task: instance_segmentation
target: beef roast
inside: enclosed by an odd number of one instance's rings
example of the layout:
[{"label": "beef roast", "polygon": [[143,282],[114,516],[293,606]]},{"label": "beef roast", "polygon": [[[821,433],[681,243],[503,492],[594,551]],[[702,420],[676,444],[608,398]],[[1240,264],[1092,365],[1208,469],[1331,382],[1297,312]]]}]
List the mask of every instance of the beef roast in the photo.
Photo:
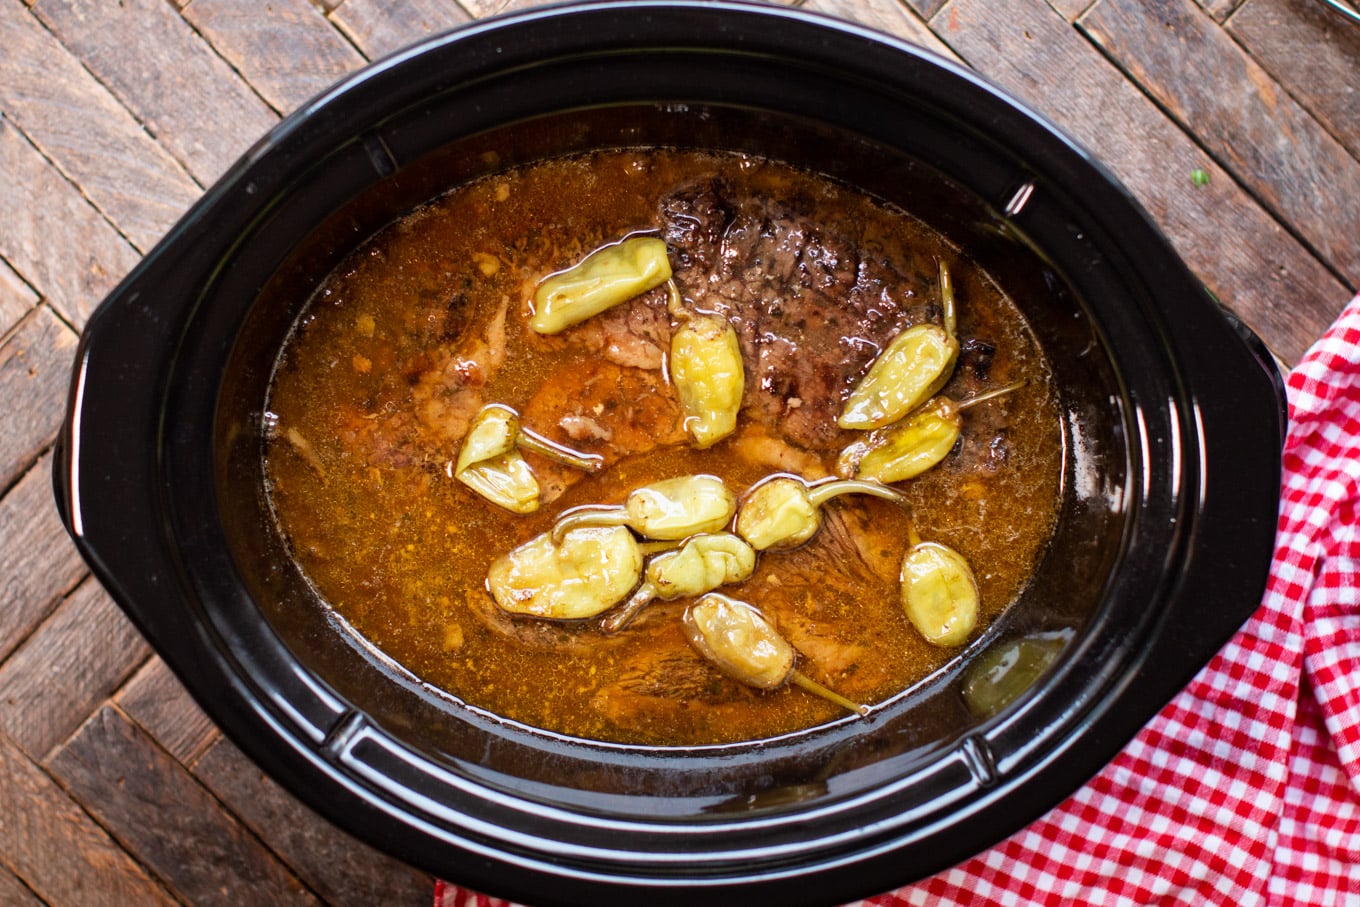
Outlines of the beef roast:
[{"label": "beef roast", "polygon": [[938,316],[930,300],[929,284],[912,261],[893,261],[864,238],[833,234],[792,202],[734,197],[720,180],[708,180],[683,188],[664,199],[660,207],[663,234],[669,245],[677,284],[689,305],[726,316],[739,336],[747,374],[746,413],[795,443],[812,450],[829,451],[844,445],[847,435],[834,424],[846,395],[884,346],[905,327]]}]

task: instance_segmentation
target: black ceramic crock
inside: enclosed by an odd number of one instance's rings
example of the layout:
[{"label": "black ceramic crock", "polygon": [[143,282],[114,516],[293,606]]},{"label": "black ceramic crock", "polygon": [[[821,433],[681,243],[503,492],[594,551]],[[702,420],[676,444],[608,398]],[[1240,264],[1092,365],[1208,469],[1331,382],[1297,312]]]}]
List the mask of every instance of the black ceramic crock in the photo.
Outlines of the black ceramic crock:
[{"label": "black ceramic crock", "polygon": [[[691,903],[830,904],[892,888],[967,858],[1038,817],[1102,767],[1226,640],[1259,602],[1275,530],[1283,401],[1278,374],[1258,342],[1220,312],[1137,205],[1089,155],[1041,118],[963,68],[885,35],[786,8],[723,3],[640,3],[545,9],[468,26],[377,63],[311,102],[262,139],[184,218],[92,316],[82,341],[53,477],[66,526],[101,581],[216,722],[268,772],[317,810],[358,836],[440,876],[531,904]],[[733,149],[792,161],[864,188],[919,215],[969,254],[1022,307],[1051,357],[1065,412],[1064,496],[1057,533],[1027,592],[1000,620],[937,675],[862,718],[748,745],[650,749],[566,739],[498,719],[431,689],[358,639],[314,597],[269,521],[260,466],[264,392],[281,340],[318,281],[347,253],[395,216],[468,178],[525,161],[597,147],[650,144]],[[1034,633],[1069,640],[1047,674],[997,715],[979,720],[964,707],[959,684],[982,651]]]}]

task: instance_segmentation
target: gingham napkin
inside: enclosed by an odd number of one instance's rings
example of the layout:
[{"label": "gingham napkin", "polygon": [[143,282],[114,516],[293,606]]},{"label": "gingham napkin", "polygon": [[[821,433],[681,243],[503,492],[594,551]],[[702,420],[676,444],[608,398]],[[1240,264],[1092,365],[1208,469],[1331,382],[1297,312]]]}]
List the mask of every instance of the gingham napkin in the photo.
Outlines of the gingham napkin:
[{"label": "gingham napkin", "polygon": [[[1291,421],[1284,454],[1281,511],[1270,579],[1261,606],[1240,631],[1101,773],[1047,815],[993,848],[927,880],[858,903],[862,907],[952,904],[981,905],[1053,904],[1124,905],[1360,905],[1360,474],[1360,300],[1359,295],[1287,378]],[[441,882],[435,892],[436,907],[505,907],[508,903]]]}]

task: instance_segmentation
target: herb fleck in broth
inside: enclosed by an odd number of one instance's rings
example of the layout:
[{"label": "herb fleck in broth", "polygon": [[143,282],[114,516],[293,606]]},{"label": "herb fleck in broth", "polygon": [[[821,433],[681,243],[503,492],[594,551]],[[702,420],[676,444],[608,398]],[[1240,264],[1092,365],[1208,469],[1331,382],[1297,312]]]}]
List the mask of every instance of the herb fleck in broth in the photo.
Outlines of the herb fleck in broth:
[{"label": "herb fleck in broth", "polygon": [[[773,473],[792,473],[812,481],[832,476],[839,452],[864,434],[835,426],[839,406],[884,345],[908,325],[941,320],[937,272],[943,261],[954,275],[961,355],[944,393],[958,400],[1024,380],[1024,386],[966,411],[961,442],[933,469],[898,485],[909,506],[856,494],[827,502],[823,530],[795,551],[762,551],[750,578],[719,591],[758,607],[798,652],[798,671],[856,703],[878,704],[912,685],[958,653],[926,643],[903,614],[898,575],[911,531],[960,551],[973,568],[982,599],[978,633],[1021,591],[1049,537],[1058,503],[1061,423],[1047,366],[1023,317],[984,275],[919,221],[836,183],[772,162],[737,155],[661,150],[620,150],[540,163],[477,180],[393,224],[352,255],[319,289],[296,326],[272,380],[268,409],[277,419],[265,452],[270,501],[295,557],[327,602],[365,637],[420,678],[476,706],[530,725],[584,738],[655,745],[688,745],[764,738],[840,718],[846,711],[793,685],[762,691],[723,676],[688,643],[680,618],[690,600],[652,602],[618,633],[603,633],[598,621],[548,621],[509,615],[497,608],[485,584],[490,563],[581,504],[618,504],[640,485],[688,473],[716,475],[738,494]],[[539,280],[628,235],[662,235],[685,306],[725,317],[740,337],[746,388],[736,432],[703,451],[692,446],[665,366],[673,323],[666,289],[660,287],[554,336],[529,330],[530,300]],[[514,408],[525,427],[606,462],[597,476],[524,454],[542,488],[539,509],[521,516],[495,506],[452,477],[462,439],[479,408],[494,402]]]}]

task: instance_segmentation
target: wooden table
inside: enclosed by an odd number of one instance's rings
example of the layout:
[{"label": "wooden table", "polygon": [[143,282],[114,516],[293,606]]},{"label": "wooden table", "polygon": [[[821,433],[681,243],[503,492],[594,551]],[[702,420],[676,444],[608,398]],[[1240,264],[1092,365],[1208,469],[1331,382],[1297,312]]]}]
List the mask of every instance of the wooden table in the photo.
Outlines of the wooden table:
[{"label": "wooden table", "polygon": [[[277,120],[339,77],[427,33],[531,2],[491,0],[0,0],[0,903],[80,905],[255,903],[428,904],[433,881],[332,829],[266,778],[208,721],[90,576],[58,522],[50,489],[50,447],[61,420],[77,333],[100,300],[225,168]],[[1195,271],[1289,362],[1319,336],[1360,284],[1360,26],[1314,0],[809,0],[804,7],[869,23],[967,63],[1051,117],[1102,158],[1151,212]]]}]

